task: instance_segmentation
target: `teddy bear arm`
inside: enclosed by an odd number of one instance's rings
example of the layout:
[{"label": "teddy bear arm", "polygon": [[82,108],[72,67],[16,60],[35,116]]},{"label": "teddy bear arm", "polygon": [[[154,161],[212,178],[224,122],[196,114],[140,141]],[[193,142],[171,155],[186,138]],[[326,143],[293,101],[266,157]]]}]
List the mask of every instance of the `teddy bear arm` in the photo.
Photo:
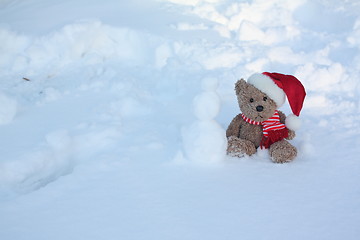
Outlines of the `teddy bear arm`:
[{"label": "teddy bear arm", "polygon": [[231,122],[228,127],[226,131],[226,137],[228,138],[232,136],[237,137],[239,137],[239,134],[243,121],[241,117],[241,114],[238,114]]},{"label": "teddy bear arm", "polygon": [[291,140],[295,138],[296,134],[294,130],[292,130],[288,129],[288,137],[285,139]]},{"label": "teddy bear arm", "polygon": [[[292,130],[288,129],[288,137],[286,139],[290,140],[294,139],[296,135],[294,130]],[[283,112],[279,111],[278,111],[280,119],[280,122],[284,124],[285,124],[286,116]]]},{"label": "teddy bear arm", "polygon": [[279,116],[280,118],[280,122],[284,124],[285,124],[286,116],[282,111],[278,111]]}]

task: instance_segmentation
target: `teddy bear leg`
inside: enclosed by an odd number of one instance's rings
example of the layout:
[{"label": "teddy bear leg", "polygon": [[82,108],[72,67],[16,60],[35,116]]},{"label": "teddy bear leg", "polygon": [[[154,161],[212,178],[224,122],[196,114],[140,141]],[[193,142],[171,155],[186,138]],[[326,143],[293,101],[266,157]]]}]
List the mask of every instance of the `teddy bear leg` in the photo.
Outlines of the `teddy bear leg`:
[{"label": "teddy bear leg", "polygon": [[236,157],[244,157],[242,156],[247,155],[249,156],[255,153],[256,152],[256,148],[254,144],[251,142],[247,140],[238,138],[233,136],[232,136],[228,138],[228,142],[227,153],[229,156]]},{"label": "teddy bear leg", "polygon": [[276,163],[283,163],[292,161],[297,155],[297,150],[295,147],[285,140],[281,140],[272,144],[269,149],[269,151],[272,161]]}]

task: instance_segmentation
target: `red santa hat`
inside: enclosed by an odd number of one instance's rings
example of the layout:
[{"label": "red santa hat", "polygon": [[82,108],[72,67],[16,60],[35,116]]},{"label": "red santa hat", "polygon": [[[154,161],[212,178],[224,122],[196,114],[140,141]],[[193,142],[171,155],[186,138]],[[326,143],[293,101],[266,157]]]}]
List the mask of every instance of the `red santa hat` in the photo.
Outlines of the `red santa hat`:
[{"label": "red santa hat", "polygon": [[290,106],[292,110],[293,114],[287,116],[285,124],[289,129],[296,130],[300,127],[301,121],[299,118],[300,112],[302,108],[306,93],[304,88],[300,81],[295,77],[291,75],[287,75],[276,73],[263,72],[262,74],[256,73],[250,76],[247,82],[269,96],[277,105],[277,107],[281,107],[284,103],[287,96],[287,98]]}]

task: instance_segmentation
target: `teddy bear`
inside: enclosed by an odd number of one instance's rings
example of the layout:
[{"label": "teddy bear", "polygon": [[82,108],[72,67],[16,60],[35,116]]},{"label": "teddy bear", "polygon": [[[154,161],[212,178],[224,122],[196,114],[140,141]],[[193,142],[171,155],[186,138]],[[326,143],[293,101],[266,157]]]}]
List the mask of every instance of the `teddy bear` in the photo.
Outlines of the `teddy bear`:
[{"label": "teddy bear", "polygon": [[[227,154],[234,157],[242,157],[246,155],[250,156],[257,152],[258,147],[269,150],[269,155],[273,162],[278,163],[284,163],[292,161],[297,155],[297,149],[288,140],[295,138],[295,132],[300,126],[301,122],[299,116],[306,94],[304,87],[300,81],[294,76],[277,73],[264,72],[262,73],[256,73],[250,76],[247,81],[243,79],[238,80],[235,84],[235,90],[241,113],[236,116],[231,122],[226,131],[226,136],[228,141],[227,150]],[[285,103],[286,97],[293,113],[287,116],[282,112],[277,109]]]}]

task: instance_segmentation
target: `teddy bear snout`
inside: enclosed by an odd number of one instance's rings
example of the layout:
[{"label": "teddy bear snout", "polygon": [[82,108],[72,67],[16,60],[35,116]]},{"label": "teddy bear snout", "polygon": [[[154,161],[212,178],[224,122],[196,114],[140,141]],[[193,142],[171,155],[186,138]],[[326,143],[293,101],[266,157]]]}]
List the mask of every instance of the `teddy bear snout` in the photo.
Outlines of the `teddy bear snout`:
[{"label": "teddy bear snout", "polygon": [[256,109],[258,112],[262,112],[264,109],[264,107],[260,105],[259,104],[256,108]]}]

